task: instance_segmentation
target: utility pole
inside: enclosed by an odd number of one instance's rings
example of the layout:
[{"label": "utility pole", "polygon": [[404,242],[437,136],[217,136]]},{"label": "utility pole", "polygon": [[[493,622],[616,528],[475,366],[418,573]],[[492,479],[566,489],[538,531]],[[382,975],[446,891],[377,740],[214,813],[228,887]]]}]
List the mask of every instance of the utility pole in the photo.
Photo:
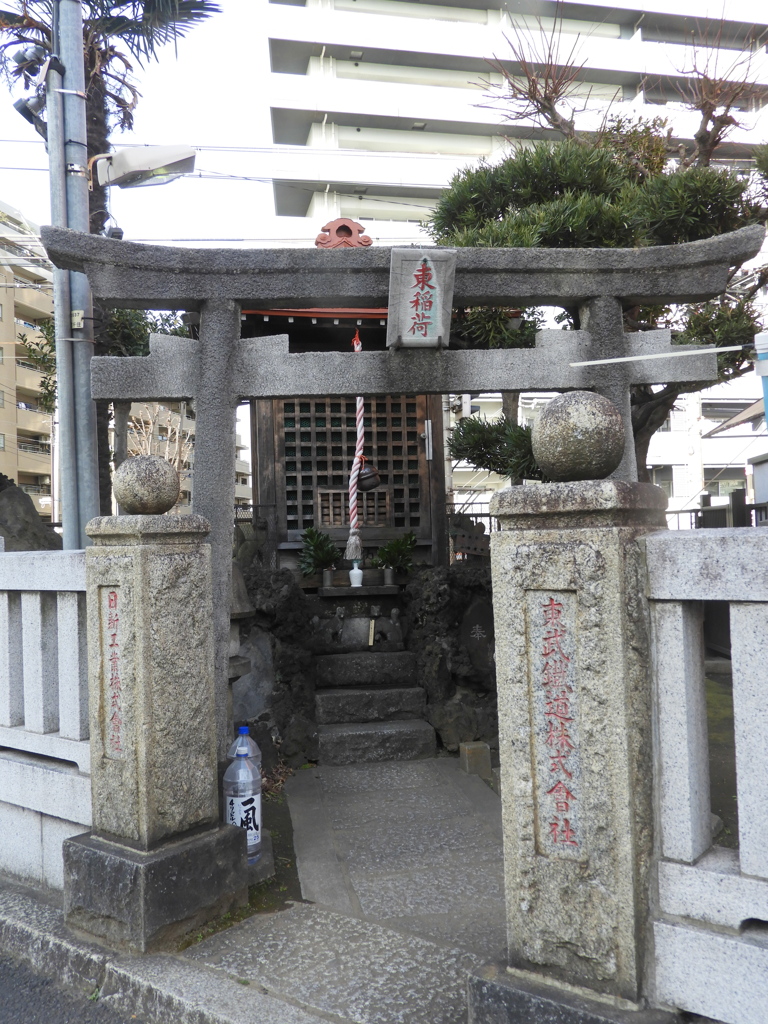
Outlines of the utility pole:
[{"label": "utility pole", "polygon": [[[91,294],[85,274],[57,269],[54,273],[54,288],[61,495],[64,549],[84,548],[88,543],[84,525],[99,514],[98,473],[95,404],[90,394],[90,361],[93,350],[93,319]],[[51,61],[47,76],[48,145],[50,173],[51,213],[53,225],[89,233],[88,169],[83,48],[82,12],[79,0],[54,0],[53,47],[61,62]]]}]

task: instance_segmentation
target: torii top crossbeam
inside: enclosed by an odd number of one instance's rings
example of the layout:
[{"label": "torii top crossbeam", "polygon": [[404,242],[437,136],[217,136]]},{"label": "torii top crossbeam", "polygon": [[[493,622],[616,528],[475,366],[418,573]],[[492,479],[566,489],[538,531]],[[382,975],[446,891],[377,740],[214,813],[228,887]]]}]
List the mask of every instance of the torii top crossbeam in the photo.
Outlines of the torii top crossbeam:
[{"label": "torii top crossbeam", "polygon": [[[44,227],[41,238],[55,265],[87,274],[94,295],[107,304],[124,308],[197,310],[207,298],[231,299],[242,305],[308,307],[388,305],[390,254],[389,247],[345,249],[198,249],[145,245],[78,233],[67,229]],[[514,302],[522,304],[577,305],[596,296],[620,297],[626,305],[700,301],[724,291],[728,269],[758,254],[765,230],[758,225],[709,239],[680,245],[632,249],[459,249],[454,297],[455,305],[504,305]]]}]

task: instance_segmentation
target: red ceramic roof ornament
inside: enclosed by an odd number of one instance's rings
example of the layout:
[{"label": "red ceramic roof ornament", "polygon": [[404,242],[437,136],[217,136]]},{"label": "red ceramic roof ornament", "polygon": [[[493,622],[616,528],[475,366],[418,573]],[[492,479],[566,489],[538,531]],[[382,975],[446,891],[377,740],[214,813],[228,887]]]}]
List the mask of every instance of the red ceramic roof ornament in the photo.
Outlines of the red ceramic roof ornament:
[{"label": "red ceramic roof ornament", "polygon": [[372,245],[372,239],[363,233],[365,229],[362,225],[349,218],[339,218],[330,222],[321,229],[321,233],[317,237],[315,243],[316,247],[327,248],[352,247],[366,247]]}]

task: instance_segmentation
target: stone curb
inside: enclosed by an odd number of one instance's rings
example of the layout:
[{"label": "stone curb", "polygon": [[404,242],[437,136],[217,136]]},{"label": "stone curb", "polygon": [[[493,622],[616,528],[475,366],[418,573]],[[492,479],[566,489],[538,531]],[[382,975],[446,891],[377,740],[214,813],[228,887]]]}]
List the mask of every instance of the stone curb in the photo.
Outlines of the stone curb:
[{"label": "stone curb", "polygon": [[314,1014],[268,994],[261,986],[239,984],[238,980],[170,954],[153,954],[142,958],[117,955],[71,936],[65,928],[61,910],[13,883],[0,880],[0,950],[21,960],[43,975],[54,978],[58,984],[88,996],[98,989],[101,998],[125,1011],[144,1015],[148,1021],[164,1024],[171,1019],[177,1024],[316,1024],[340,1018]]}]

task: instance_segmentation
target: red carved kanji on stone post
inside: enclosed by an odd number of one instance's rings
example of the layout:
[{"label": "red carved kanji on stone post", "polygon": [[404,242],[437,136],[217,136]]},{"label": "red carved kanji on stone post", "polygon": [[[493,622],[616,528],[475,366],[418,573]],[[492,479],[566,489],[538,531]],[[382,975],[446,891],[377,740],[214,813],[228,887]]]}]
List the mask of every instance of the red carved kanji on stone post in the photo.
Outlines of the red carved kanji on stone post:
[{"label": "red carved kanji on stone post", "polygon": [[[574,792],[573,773],[567,763],[576,749],[571,727],[574,721],[572,702],[573,689],[569,682],[570,656],[565,650],[567,631],[563,615],[564,605],[551,596],[541,606],[544,627],[541,650],[543,661],[541,681],[545,693],[544,714],[547,731],[543,741],[550,749],[549,772],[557,777],[555,783],[544,792],[553,802],[555,814],[549,822],[549,837],[554,846],[579,847],[576,831],[570,818],[561,819],[555,815],[570,813],[577,798]],[[570,788],[563,779],[569,779]]]}]

